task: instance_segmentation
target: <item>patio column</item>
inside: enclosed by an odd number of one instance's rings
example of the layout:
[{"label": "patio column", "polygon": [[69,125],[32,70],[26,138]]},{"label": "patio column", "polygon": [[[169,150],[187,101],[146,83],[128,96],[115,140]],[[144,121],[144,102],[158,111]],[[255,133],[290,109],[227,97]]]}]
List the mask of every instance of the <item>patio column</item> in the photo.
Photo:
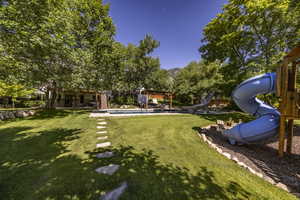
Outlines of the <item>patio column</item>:
[{"label": "patio column", "polygon": [[101,105],[100,107],[100,96],[97,92],[95,95],[96,99],[96,108],[99,109],[100,109]]},{"label": "patio column", "polygon": [[170,103],[169,107],[170,107],[171,110],[172,108],[172,102],[173,98],[172,94],[169,94]]},{"label": "patio column", "polygon": [[108,109],[107,101],[107,97],[106,94],[101,93],[100,97],[101,95],[101,109]]}]

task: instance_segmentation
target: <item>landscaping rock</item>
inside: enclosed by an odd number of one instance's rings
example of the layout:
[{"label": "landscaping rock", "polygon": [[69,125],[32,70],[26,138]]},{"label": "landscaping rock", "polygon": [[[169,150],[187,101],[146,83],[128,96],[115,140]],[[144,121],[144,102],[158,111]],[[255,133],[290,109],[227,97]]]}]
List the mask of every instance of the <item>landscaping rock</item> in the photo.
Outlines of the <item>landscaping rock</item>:
[{"label": "landscaping rock", "polygon": [[[299,144],[300,138],[299,134],[300,130],[299,126],[294,126],[294,131],[293,154],[285,157],[279,160],[276,153],[278,146],[278,141],[274,140],[275,141],[271,140],[267,143],[263,142],[263,143],[247,145],[248,144],[233,145],[229,144],[227,139],[222,134],[215,125],[212,126],[212,128],[208,127],[203,128],[199,131],[198,135],[203,139],[205,134],[207,144],[218,152],[234,161],[240,166],[259,177],[262,178],[268,182],[294,194],[299,193],[300,181],[299,176],[295,172],[299,171],[299,165],[297,164],[299,160],[300,151]],[[234,120],[229,120],[231,126],[237,124],[232,121]],[[218,124],[222,124],[222,122],[217,122]],[[225,128],[231,128],[226,125]],[[218,148],[214,148],[215,144]]]},{"label": "landscaping rock", "polygon": [[221,153],[222,155],[222,151],[223,152],[221,148],[217,147],[216,148],[217,152]]},{"label": "landscaping rock", "polygon": [[8,112],[7,117],[8,115],[8,119],[15,119],[16,118],[13,112]]},{"label": "landscaping rock", "polygon": [[31,116],[33,116],[35,113],[35,111],[31,110],[32,111],[28,111],[28,115]]},{"label": "landscaping rock", "polygon": [[109,158],[113,156],[115,154],[112,152],[103,152],[105,153],[100,153],[95,156],[98,158]]},{"label": "landscaping rock", "polygon": [[98,173],[109,175],[111,175],[115,173],[119,168],[119,165],[111,164],[110,165],[104,166],[96,169],[95,171]]},{"label": "landscaping rock", "polygon": [[111,142],[103,142],[105,143],[100,143],[95,146],[98,148],[103,148],[111,146]]},{"label": "landscaping rock", "polygon": [[234,156],[232,156],[232,160],[236,162],[239,162],[238,158]]},{"label": "landscaping rock", "polygon": [[118,200],[119,198],[126,189],[128,186],[127,182],[126,181],[124,182],[117,188],[109,192],[101,197],[100,196],[100,200]]},{"label": "landscaping rock", "polygon": [[241,162],[238,162],[236,163],[242,167],[246,168],[247,170],[247,165],[245,163]]},{"label": "landscaping rock", "polygon": [[222,154],[229,159],[231,159],[231,154],[227,153],[228,152],[223,152]]},{"label": "landscaping rock", "polygon": [[275,185],[278,187],[284,190],[289,192],[289,191],[288,187],[284,184],[280,182],[279,182]]},{"label": "landscaping rock", "polygon": [[217,120],[217,125],[224,125],[225,123],[225,122],[221,120]]},{"label": "landscaping rock", "polygon": [[217,131],[217,129],[218,127],[213,125],[211,126],[210,127],[211,131]]},{"label": "landscaping rock", "polygon": [[0,111],[0,120],[6,120],[18,118],[22,118],[27,117],[31,115],[34,115],[35,113],[35,111],[17,110],[19,111]]},{"label": "landscaping rock", "polygon": [[276,184],[274,180],[268,176],[264,176],[263,178],[268,182],[274,185],[275,184]]},{"label": "landscaping rock", "polygon": [[96,139],[100,140],[104,140],[108,139],[108,136],[102,136],[104,137],[99,137]]},{"label": "landscaping rock", "polygon": [[95,132],[98,134],[107,134],[107,131],[97,131],[99,132]]},{"label": "landscaping rock", "polygon": [[106,122],[99,122],[96,124],[102,125],[106,125],[108,123]]},{"label": "landscaping rock", "polygon": [[225,129],[225,122],[221,120],[217,120],[217,122],[218,128],[222,130]]},{"label": "landscaping rock", "polygon": [[15,116],[20,118],[27,117],[30,115],[28,114],[24,111],[17,111],[15,115]]},{"label": "landscaping rock", "polygon": [[105,129],[107,127],[103,126],[97,126],[98,129]]}]

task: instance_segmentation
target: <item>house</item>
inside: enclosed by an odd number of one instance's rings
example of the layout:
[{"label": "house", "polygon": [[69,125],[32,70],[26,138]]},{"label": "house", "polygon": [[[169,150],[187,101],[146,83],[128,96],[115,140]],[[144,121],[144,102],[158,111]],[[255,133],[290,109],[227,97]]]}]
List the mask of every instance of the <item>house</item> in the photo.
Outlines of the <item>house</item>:
[{"label": "house", "polygon": [[[78,90],[73,90],[57,89],[57,95],[55,105],[55,107],[94,107],[100,109],[108,109],[107,96],[105,93],[93,90],[82,90],[84,89]],[[51,94],[51,89],[50,91],[50,96]],[[53,94],[53,89],[52,92]]]}]

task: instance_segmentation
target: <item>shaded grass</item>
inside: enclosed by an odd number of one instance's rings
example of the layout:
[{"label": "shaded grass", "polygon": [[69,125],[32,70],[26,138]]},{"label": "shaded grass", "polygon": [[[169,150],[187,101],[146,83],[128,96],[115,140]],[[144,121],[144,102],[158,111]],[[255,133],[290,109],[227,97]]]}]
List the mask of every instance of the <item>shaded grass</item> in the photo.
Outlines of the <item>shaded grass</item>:
[{"label": "shaded grass", "polygon": [[220,120],[227,121],[232,120],[236,122],[239,122],[239,120],[243,120],[241,121],[246,122],[256,119],[254,117],[248,114],[247,114],[240,112],[236,112],[234,113],[225,114],[213,115],[201,115],[202,118],[215,122],[218,120]]},{"label": "shaded grass", "polygon": [[[38,116],[10,122],[0,125],[0,199],[11,200],[33,200],[37,199],[58,200],[62,199],[75,200],[98,199],[101,194],[118,186],[121,182],[126,180],[129,184],[129,188],[120,199],[136,200],[151,199],[155,200],[176,199],[272,199],[295,199],[294,197],[274,187],[249,173],[232,162],[224,158],[209,148],[206,144],[201,141],[192,127],[208,125],[211,121],[198,116],[189,115],[122,118],[113,118],[108,120],[109,128],[109,136],[113,146],[110,150],[115,151],[115,156],[107,159],[96,159],[96,154],[105,150],[96,150],[96,120],[88,118],[88,114],[80,111],[61,111],[50,113],[42,113]],[[119,170],[112,176],[97,174],[94,170],[98,167],[110,164],[111,163],[122,165]]]}]

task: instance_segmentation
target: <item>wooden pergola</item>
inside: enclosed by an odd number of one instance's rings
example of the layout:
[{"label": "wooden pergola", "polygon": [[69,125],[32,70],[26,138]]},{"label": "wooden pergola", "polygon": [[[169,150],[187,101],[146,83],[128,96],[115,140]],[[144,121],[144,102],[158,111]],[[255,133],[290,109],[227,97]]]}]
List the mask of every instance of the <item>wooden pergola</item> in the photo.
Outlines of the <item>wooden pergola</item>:
[{"label": "wooden pergola", "polygon": [[[173,93],[169,92],[162,91],[148,90],[144,90],[146,91],[141,92],[149,98],[149,95],[153,94],[157,94],[165,96],[169,98],[169,108],[172,109],[173,105]],[[148,102],[146,105],[146,109],[148,109]]]},{"label": "wooden pergola", "polygon": [[297,67],[300,63],[296,61],[300,58],[300,45],[293,49],[284,59],[282,65],[278,67],[277,72],[276,94],[279,98],[280,105],[279,109],[281,114],[280,119],[279,138],[279,142],[278,153],[281,158],[286,150],[287,155],[292,153],[293,128],[295,118],[296,119],[300,119],[300,91],[296,84],[297,82],[297,74],[298,72]]}]

